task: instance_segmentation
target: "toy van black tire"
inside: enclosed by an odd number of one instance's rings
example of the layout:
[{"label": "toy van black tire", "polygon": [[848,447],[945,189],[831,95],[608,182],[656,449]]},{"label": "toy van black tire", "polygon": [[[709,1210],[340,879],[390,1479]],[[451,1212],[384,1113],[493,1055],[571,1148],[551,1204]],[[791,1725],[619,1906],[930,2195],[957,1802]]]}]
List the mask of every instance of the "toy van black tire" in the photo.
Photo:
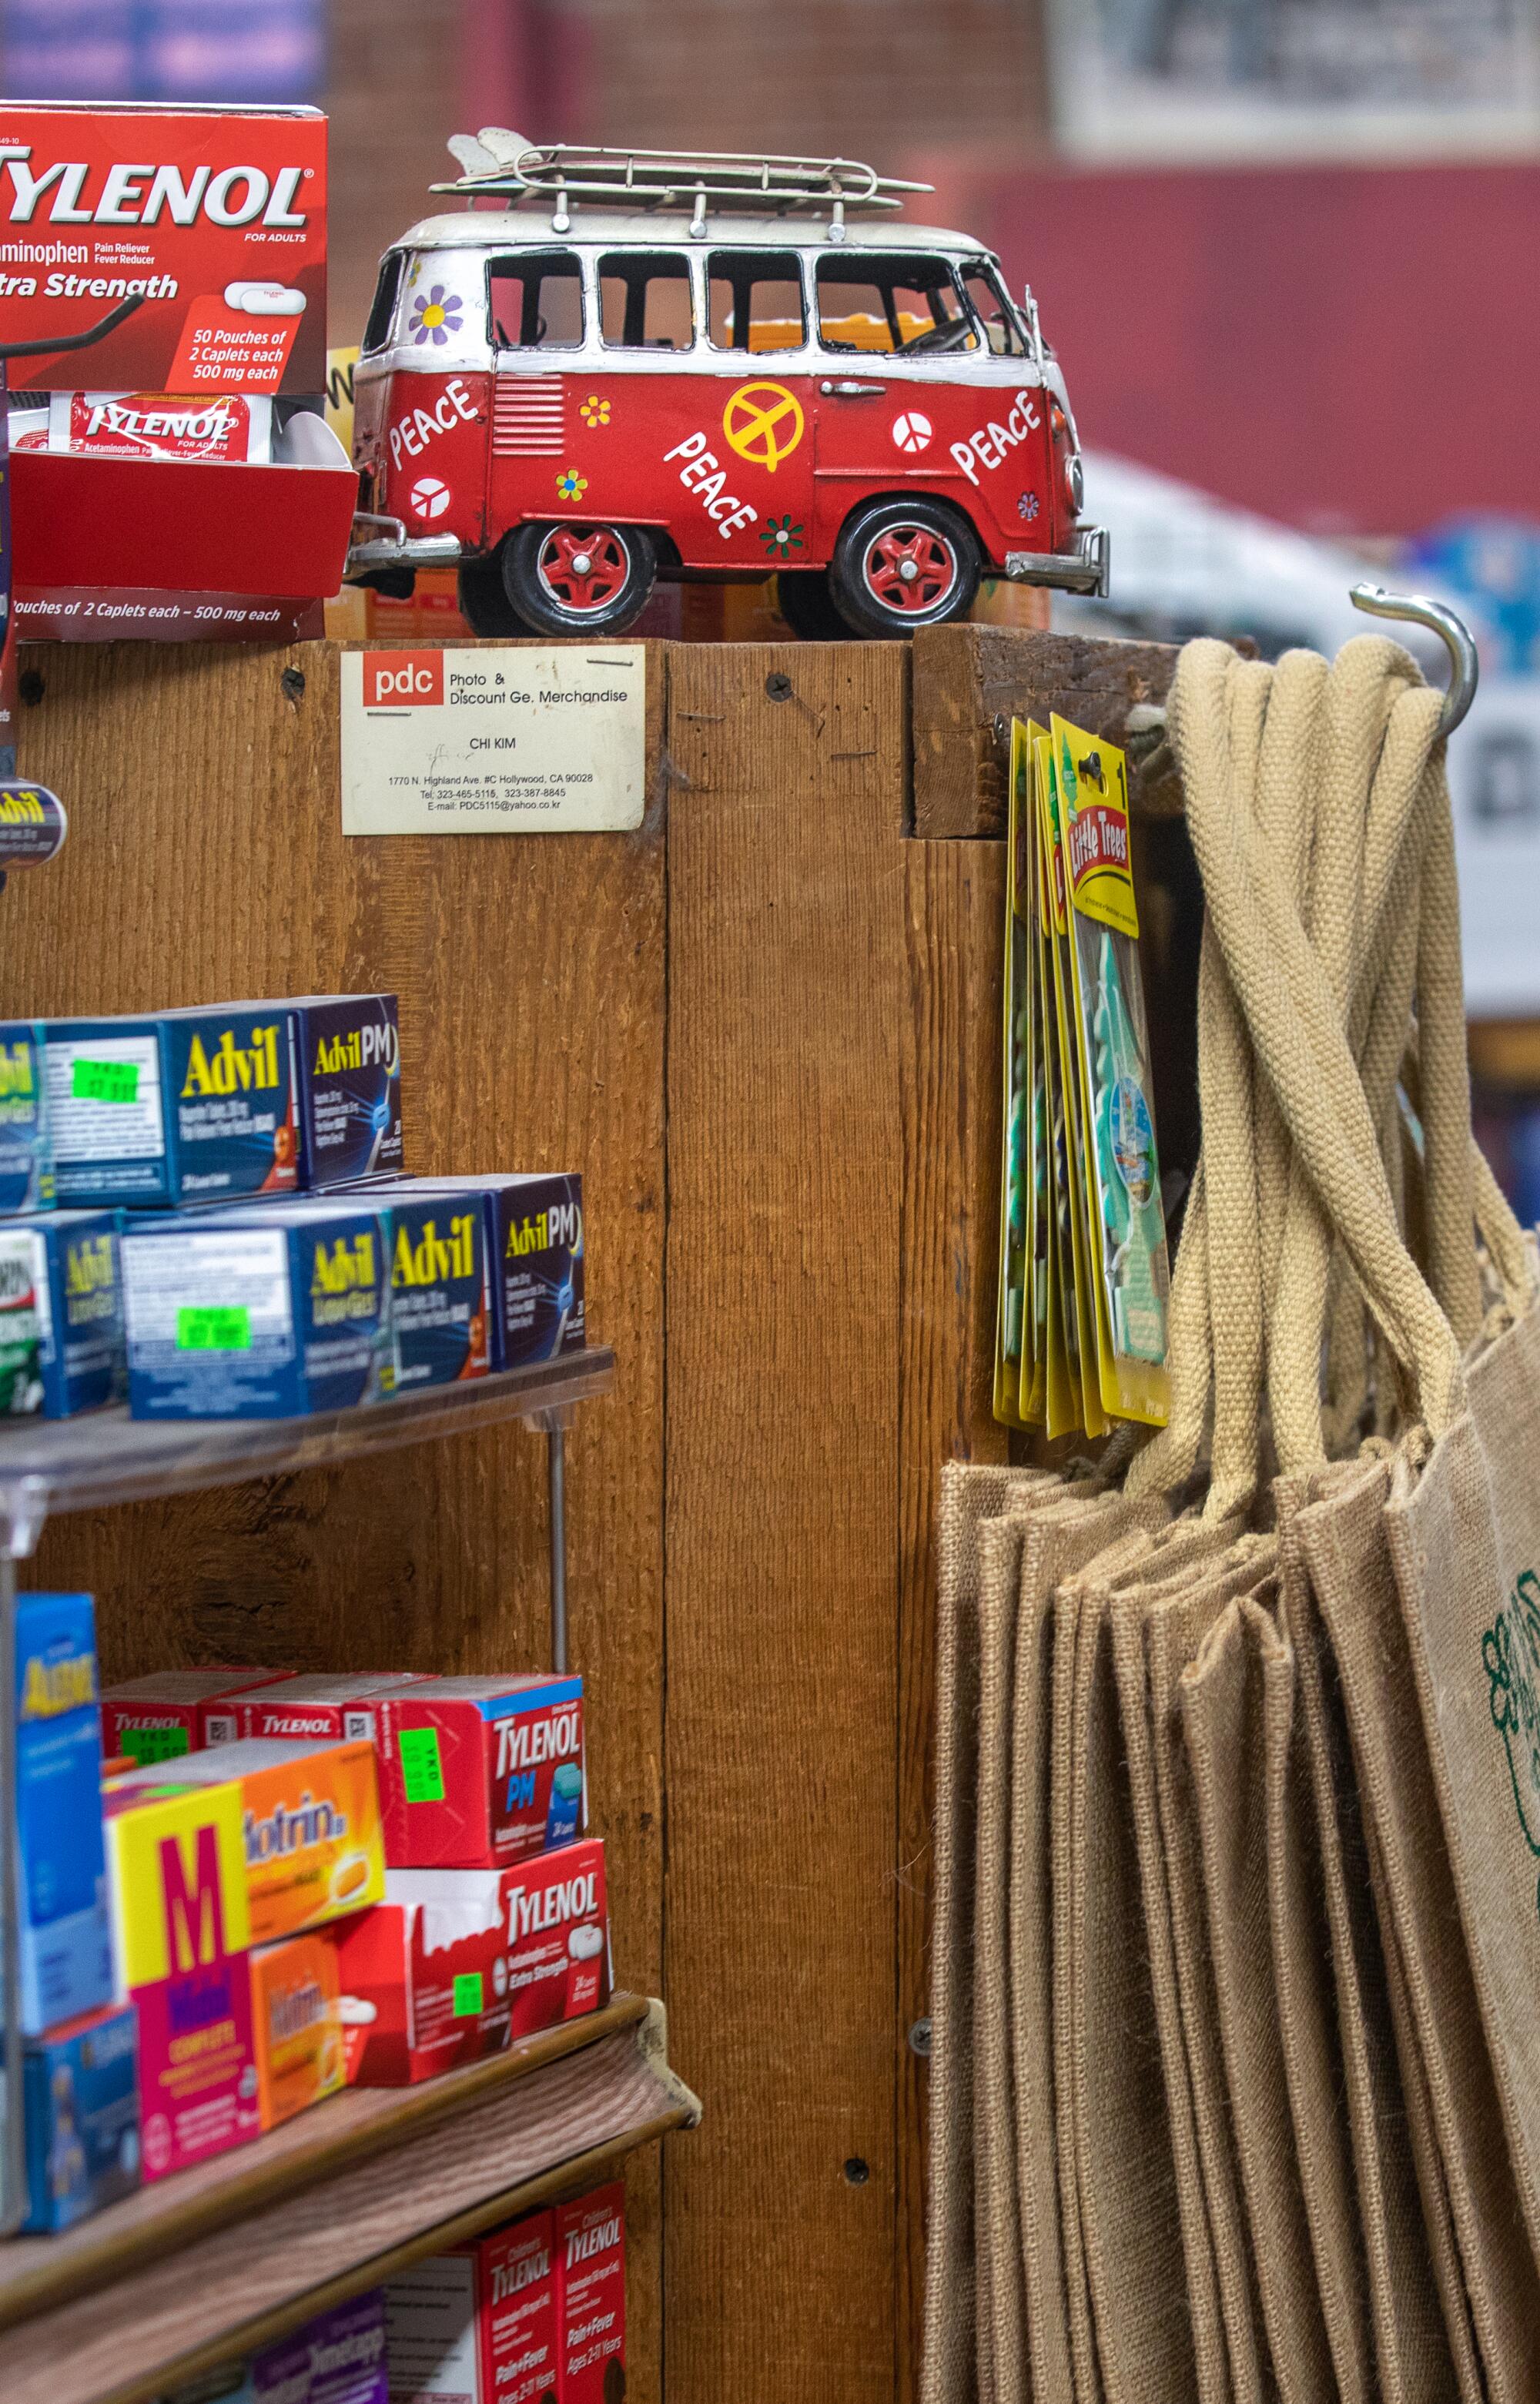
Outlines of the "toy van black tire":
[{"label": "toy van black tire", "polygon": [[823,570],[781,570],[776,578],[778,612],[800,640],[833,641],[848,639],[851,631],[835,606],[830,593],[828,576]]},{"label": "toy van black tire", "polygon": [[961,514],[942,502],[917,497],[876,500],[855,510],[841,530],[827,576],[833,603],[851,631],[865,636],[903,637],[923,628],[965,618],[976,595],[981,567],[978,541]]},{"label": "toy van black tire", "polygon": [[535,632],[555,636],[597,636],[623,632],[640,614],[651,594],[656,573],[656,552],[651,537],[641,528],[570,521],[521,525],[508,538],[501,552],[504,584],[509,604],[519,618]]},{"label": "toy van black tire", "polygon": [[460,566],[457,579],[457,595],[460,611],[473,633],[480,636],[525,636],[532,631],[516,614],[508,596],[504,576],[502,552],[467,561]]}]

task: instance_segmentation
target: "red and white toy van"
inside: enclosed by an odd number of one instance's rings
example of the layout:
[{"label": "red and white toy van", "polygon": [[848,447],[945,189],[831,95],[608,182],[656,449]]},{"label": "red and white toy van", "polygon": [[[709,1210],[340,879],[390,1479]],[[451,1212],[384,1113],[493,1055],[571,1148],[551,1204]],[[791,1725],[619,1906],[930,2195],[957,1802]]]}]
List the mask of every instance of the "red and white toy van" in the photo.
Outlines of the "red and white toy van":
[{"label": "red and white toy van", "polygon": [[363,487],[349,574],[402,594],[418,565],[458,566],[462,608],[479,633],[585,635],[623,630],[643,608],[656,579],[779,577],[782,610],[804,635],[896,636],[965,616],[984,572],[1085,593],[1106,590],[1106,534],[1081,523],[1081,457],[1065,384],[1029,294],[1018,307],[989,251],[963,235],[892,220],[903,194],[925,190],[849,162],[629,152],[540,145],[490,127],[453,141],[466,210],[423,220],[385,254],[355,377],[355,456]]}]

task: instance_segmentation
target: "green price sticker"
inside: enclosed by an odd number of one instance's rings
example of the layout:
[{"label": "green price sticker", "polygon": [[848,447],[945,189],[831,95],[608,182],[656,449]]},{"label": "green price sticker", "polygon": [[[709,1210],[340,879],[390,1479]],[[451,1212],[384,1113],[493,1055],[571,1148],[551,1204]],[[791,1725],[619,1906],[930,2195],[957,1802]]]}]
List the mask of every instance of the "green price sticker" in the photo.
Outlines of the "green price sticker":
[{"label": "green price sticker", "polygon": [[480,1971],[455,1975],[453,1981],[453,2016],[457,2018],[480,2015],[483,2008],[483,1975]]},{"label": "green price sticker", "polygon": [[138,1099],[140,1069],[136,1064],[125,1062],[106,1062],[77,1058],[72,1065],[72,1097],[113,1104],[131,1104]]},{"label": "green price sticker", "polygon": [[185,1727],[165,1726],[156,1728],[124,1729],[119,1734],[121,1753],[142,1767],[187,1754],[189,1750],[189,1737]]},{"label": "green price sticker", "polygon": [[226,1352],[245,1350],[251,1348],[249,1312],[245,1307],[182,1307],[177,1313],[176,1344],[178,1349],[199,1349]]},{"label": "green price sticker", "polygon": [[409,1804],[444,1801],[445,1793],[438,1730],[431,1726],[400,1730],[398,1740],[405,1797]]}]

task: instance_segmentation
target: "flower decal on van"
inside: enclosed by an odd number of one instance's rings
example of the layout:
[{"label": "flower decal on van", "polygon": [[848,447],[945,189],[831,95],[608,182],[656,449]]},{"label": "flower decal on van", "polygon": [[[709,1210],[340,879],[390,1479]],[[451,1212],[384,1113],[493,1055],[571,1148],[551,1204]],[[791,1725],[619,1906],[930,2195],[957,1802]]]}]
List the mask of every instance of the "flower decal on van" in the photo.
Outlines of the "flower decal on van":
[{"label": "flower decal on van", "polygon": [[608,426],[610,416],[610,403],[608,398],[591,394],[580,405],[580,415],[589,427]]},{"label": "flower decal on van", "polygon": [[556,478],[556,489],[558,497],[565,501],[577,501],[587,489],[588,480],[574,469],[569,468],[559,473]]},{"label": "flower decal on van", "polygon": [[432,343],[441,346],[447,342],[450,335],[460,331],[463,323],[461,296],[447,293],[442,285],[433,285],[426,295],[420,292],[413,297],[413,314],[407,329],[417,344]]},{"label": "flower decal on van", "polygon": [[769,554],[786,557],[791,550],[803,548],[803,526],[788,514],[778,519],[773,515],[767,516],[761,533],[761,539]]}]

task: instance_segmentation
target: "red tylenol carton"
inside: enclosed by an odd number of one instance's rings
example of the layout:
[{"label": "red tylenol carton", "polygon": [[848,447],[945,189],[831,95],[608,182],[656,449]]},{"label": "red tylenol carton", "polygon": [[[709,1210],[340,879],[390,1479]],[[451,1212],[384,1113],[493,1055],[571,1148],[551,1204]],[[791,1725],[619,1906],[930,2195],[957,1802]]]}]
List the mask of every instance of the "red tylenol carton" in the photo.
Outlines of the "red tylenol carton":
[{"label": "red tylenol carton", "polygon": [[390,2404],[555,2404],[557,2374],[556,2317],[553,2257],[553,2214],[535,2213],[472,2243],[417,2263],[388,2283],[385,2293]]},{"label": "red tylenol carton", "polygon": [[221,1667],[153,1672],[106,1690],[102,1697],[104,1758],[125,1755],[141,1767],[174,1758],[233,1739],[238,1732],[231,1698],[288,1680],[291,1673],[279,1670]]},{"label": "red tylenol carton", "polygon": [[625,2265],[623,2187],[617,2181],[571,2202],[557,2206],[553,2214],[558,2355],[557,2404],[621,2404],[625,2395]]},{"label": "red tylenol carton", "polygon": [[0,342],[37,342],[84,331],[132,296],[140,305],[86,355],[49,353],[11,362],[12,391],[78,386],[81,356],[90,357],[91,384],[145,392],[229,391],[320,393],[326,382],[327,119],[313,108],[0,102]]},{"label": "red tylenol carton", "polygon": [[388,1871],[385,1902],[338,1928],[348,2079],[365,2086],[414,2083],[451,2066],[505,2049],[511,2041],[584,2016],[603,2005],[609,1988],[607,1896],[603,1841],[588,1839],[503,1871]]},{"label": "red tylenol carton", "polygon": [[281,1691],[258,1690],[242,1698],[232,1711],[231,1737],[292,1740],[310,1739],[326,1741],[363,1739],[378,1742],[380,1707],[385,1698],[424,1683],[423,1673],[368,1672],[350,1676],[303,1675],[285,1680]]},{"label": "red tylenol carton", "polygon": [[385,1902],[340,1926],[337,1935],[347,2079],[366,2087],[410,2084],[507,2048],[510,2024],[501,1876],[493,1870],[441,1873],[386,1871]]},{"label": "red tylenol carton", "polygon": [[582,1685],[579,1677],[533,1677],[508,1679],[458,1677],[426,1680],[406,1694],[385,1698],[381,1708],[380,1755],[387,1865],[403,1868],[504,1866],[573,1840],[584,1824]]}]

